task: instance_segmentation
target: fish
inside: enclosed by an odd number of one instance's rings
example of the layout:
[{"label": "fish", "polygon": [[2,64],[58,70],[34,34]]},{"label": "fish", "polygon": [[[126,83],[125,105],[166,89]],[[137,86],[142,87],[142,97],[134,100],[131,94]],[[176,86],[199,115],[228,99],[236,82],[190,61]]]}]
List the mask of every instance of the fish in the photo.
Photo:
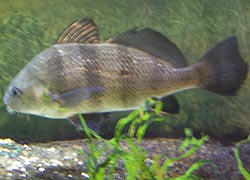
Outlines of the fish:
[{"label": "fish", "polygon": [[104,42],[100,41],[98,29],[92,18],[83,18],[68,26],[60,35],[55,44],[44,50],[34,57],[15,77],[10,83],[5,92],[3,100],[9,112],[16,112],[35,115],[55,119],[68,119],[77,126],[77,114],[81,114],[89,119],[90,118],[104,119],[111,112],[117,112],[133,110],[139,107],[145,107],[146,98],[152,97],[158,100],[164,100],[166,106],[165,110],[174,113],[178,113],[179,109],[178,102],[174,95],[178,92],[190,89],[204,89],[210,92],[226,96],[235,96],[246,78],[249,71],[248,64],[244,61],[240,55],[236,36],[231,36],[226,38],[207,51],[196,63],[189,65],[178,47],[166,37],[160,33],[150,28],[134,28],[126,31],[116,37]]}]

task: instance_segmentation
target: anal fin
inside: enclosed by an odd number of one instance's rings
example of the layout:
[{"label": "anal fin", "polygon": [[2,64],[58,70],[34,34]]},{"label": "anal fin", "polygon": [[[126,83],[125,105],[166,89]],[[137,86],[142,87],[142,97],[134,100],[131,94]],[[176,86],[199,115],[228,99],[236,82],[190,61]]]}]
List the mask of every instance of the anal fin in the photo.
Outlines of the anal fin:
[{"label": "anal fin", "polygon": [[[162,101],[163,105],[161,112],[163,114],[178,114],[179,112],[179,104],[175,96],[173,95],[169,95],[171,96],[166,96],[160,99],[156,98],[152,98],[156,101]],[[155,105],[152,105],[151,108],[154,109],[155,107]]]}]

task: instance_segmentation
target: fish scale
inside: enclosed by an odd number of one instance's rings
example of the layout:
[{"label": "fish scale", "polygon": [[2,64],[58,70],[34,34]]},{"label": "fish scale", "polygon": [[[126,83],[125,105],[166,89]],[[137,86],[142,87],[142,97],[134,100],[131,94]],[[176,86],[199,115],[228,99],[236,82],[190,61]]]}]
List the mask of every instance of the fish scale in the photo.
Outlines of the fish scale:
[{"label": "fish scale", "polygon": [[[52,82],[63,84],[63,89],[69,90],[81,87],[82,85],[89,86],[103,86],[107,94],[105,97],[105,101],[113,101],[120,105],[124,104],[121,99],[128,101],[135,96],[140,99],[135,103],[135,107],[144,103],[137,104],[140,102],[145,101],[145,97],[155,96],[159,95],[157,86],[156,81],[161,82],[167,77],[167,74],[161,74],[163,68],[156,63],[149,65],[147,59],[157,59],[145,53],[141,52],[135,52],[139,50],[133,49],[129,50],[131,57],[129,61],[127,58],[128,51],[126,47],[121,46],[119,51],[109,51],[119,45],[89,45],[67,44],[65,45],[61,45],[57,48],[58,44],[54,47],[54,51],[61,51],[70,53],[65,53],[65,57],[61,54],[61,62],[64,68],[62,68],[60,63],[51,63],[56,66],[51,71],[48,67],[48,73],[57,71],[61,69],[60,72],[64,72],[64,69],[74,69],[74,76],[66,76],[70,79],[61,78],[52,74],[53,79]],[[90,47],[94,48],[100,53],[86,53],[81,56],[85,57],[80,61],[76,58],[79,54],[74,53],[74,49],[80,48],[80,52],[85,52],[90,50]],[[125,66],[129,71],[128,77],[122,77],[120,72],[124,69]],[[91,62],[94,68],[96,63],[100,72],[94,72],[91,68]],[[122,96],[120,97],[119,93],[113,93],[113,89],[117,89],[116,92],[121,92]],[[58,86],[55,93],[61,91],[61,86]],[[48,86],[54,87],[55,85],[48,82]],[[69,88],[67,85],[69,81],[71,82]],[[134,59],[138,64],[133,63]],[[139,57],[137,53],[141,54],[139,59]],[[102,48],[102,52],[98,50]],[[157,76],[152,76],[153,73]],[[127,97],[126,100],[122,97]],[[163,64],[165,62],[158,62]],[[113,94],[112,97],[108,95]],[[139,95],[143,93],[143,96]],[[78,68],[83,67],[85,68]]]}]

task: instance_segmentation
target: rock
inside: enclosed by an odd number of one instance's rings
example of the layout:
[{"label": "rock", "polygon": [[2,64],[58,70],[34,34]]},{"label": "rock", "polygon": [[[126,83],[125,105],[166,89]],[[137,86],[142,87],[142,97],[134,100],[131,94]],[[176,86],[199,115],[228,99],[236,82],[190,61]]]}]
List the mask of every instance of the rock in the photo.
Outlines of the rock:
[{"label": "rock", "polygon": [[[81,140],[63,141],[22,145],[15,142],[9,139],[0,140],[0,179],[61,179],[88,179],[85,163],[89,153],[86,139]],[[215,165],[208,164],[195,171],[195,175],[210,180],[224,180],[235,179],[239,180],[243,179],[237,168],[237,165],[233,153],[234,144],[227,146],[225,146],[218,142],[210,140],[209,142],[205,144],[194,154],[189,158],[173,164],[167,174],[168,177],[174,177],[184,173],[192,163],[201,159],[210,159]],[[151,164],[153,161],[153,156],[156,155],[162,154],[161,160],[171,157],[174,157],[180,154],[177,150],[183,140],[181,139],[174,139],[158,138],[156,139],[147,139],[143,140],[141,145],[144,147],[148,155],[147,160],[147,164]],[[249,155],[250,151],[250,143],[246,143],[241,146],[240,151],[241,158],[246,169],[250,169],[250,159]],[[125,170],[121,163],[118,163],[117,172],[113,175],[114,179],[125,179],[126,177]],[[123,148],[127,148],[127,143],[122,143]],[[79,150],[83,150],[84,154],[78,154]],[[96,141],[96,143],[100,143],[101,147],[103,142]],[[105,153],[100,159],[105,159]]]}]

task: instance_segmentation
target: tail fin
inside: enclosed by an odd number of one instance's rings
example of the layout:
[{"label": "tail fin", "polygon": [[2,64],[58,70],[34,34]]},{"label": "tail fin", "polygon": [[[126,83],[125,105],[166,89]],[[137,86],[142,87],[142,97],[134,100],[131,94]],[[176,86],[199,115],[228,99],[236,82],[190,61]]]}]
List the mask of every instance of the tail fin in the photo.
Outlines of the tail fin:
[{"label": "tail fin", "polygon": [[205,54],[201,59],[201,60],[197,65],[198,70],[201,76],[201,81],[203,88],[216,93],[230,96],[235,95],[237,90],[238,90],[245,79],[247,75],[248,71],[248,64],[242,59],[238,50],[237,39],[235,36],[233,36],[226,39],[219,43]]}]

